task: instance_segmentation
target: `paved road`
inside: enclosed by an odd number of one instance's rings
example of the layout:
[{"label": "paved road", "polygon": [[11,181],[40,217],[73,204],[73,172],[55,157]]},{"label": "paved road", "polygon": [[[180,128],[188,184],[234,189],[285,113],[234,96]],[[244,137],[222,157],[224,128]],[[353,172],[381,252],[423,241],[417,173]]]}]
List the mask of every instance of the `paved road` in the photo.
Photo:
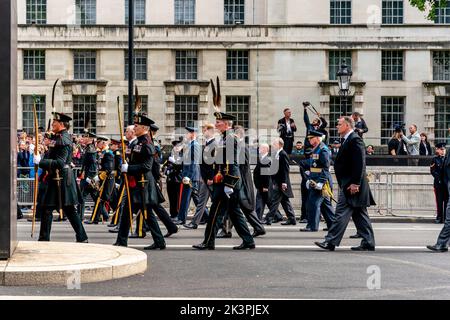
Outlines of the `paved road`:
[{"label": "paved road", "polygon": [[[192,230],[182,230],[167,241],[167,250],[147,253],[149,268],[145,274],[115,281],[93,284],[82,284],[81,291],[55,287],[1,287],[0,296],[29,296],[126,297],[175,298],[239,298],[243,299],[258,298],[271,298],[380,299],[450,299],[450,253],[438,254],[430,252],[424,246],[434,242],[442,225],[418,223],[375,223],[374,227],[377,244],[377,252],[354,253],[348,247],[359,243],[347,237],[356,231],[352,223],[341,246],[334,252],[323,252],[312,243],[322,239],[326,232],[310,233],[301,233],[297,230],[303,225],[285,227],[277,224],[267,228],[267,235],[257,239],[257,250],[237,252],[230,249],[241,242],[235,233],[233,239],[218,239],[216,251],[194,251],[190,246],[201,241],[204,229]],[[115,241],[115,236],[107,231],[106,225],[87,225],[87,231],[91,242],[111,244]],[[74,236],[68,223],[53,223],[52,241],[74,241]],[[380,269],[380,289],[368,290],[367,283],[369,277],[368,268]],[[21,220],[18,225],[19,240],[30,240],[31,223]],[[149,236],[145,239],[130,239],[130,246],[139,249],[152,242]],[[377,281],[369,281],[373,286],[377,286]]]}]

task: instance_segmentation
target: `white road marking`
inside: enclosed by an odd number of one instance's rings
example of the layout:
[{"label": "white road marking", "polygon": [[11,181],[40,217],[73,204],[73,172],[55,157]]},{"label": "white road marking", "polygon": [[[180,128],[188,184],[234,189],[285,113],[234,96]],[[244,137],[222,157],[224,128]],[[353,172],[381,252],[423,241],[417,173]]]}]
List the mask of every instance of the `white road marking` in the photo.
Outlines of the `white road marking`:
[{"label": "white road marking", "polygon": [[262,300],[266,301],[273,300],[315,300],[313,299],[297,299],[263,298],[233,298],[225,297],[227,298],[197,297],[155,297],[121,296],[62,296],[58,295],[54,296],[0,296],[0,300],[177,300],[181,301],[186,300]]},{"label": "white road marking", "polygon": [[[322,250],[318,246],[314,245],[260,245],[256,244],[256,249],[300,249],[313,249]],[[425,252],[429,252],[425,245],[423,246],[376,246],[376,250],[419,250],[423,249]],[[191,245],[186,245],[167,245],[167,248],[180,249],[193,249]],[[229,249],[233,248],[236,245],[216,245],[215,247],[216,249],[220,248]],[[147,245],[130,245],[127,247],[139,249],[149,246]],[[354,246],[340,246],[335,249],[337,250],[344,249],[349,249]]]}]

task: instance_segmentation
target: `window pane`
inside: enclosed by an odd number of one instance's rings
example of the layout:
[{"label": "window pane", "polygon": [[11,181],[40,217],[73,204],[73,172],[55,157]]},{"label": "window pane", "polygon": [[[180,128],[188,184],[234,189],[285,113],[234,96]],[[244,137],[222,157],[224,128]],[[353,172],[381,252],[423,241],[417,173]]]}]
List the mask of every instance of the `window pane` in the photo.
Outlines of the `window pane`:
[{"label": "window pane", "polygon": [[[146,23],[145,14],[146,8],[146,4],[145,0],[134,0],[134,24],[137,25],[143,25]],[[125,24],[129,24],[129,0],[125,0]]]},{"label": "window pane", "polygon": [[74,51],[74,78],[78,80],[92,80],[96,79],[96,51]]},{"label": "window pane", "polygon": [[435,128],[434,132],[435,134],[435,142],[446,142],[448,135],[448,128],[450,128],[450,97],[436,97],[435,104]]},{"label": "window pane", "polygon": [[175,0],[175,24],[195,24],[195,0]]},{"label": "window pane", "polygon": [[[29,134],[34,134],[34,129],[33,100],[33,96],[29,95],[22,95],[22,126],[23,130]],[[46,95],[36,96],[36,109],[38,120],[38,126],[46,128],[46,117],[45,113],[46,99]]]},{"label": "window pane", "polygon": [[351,24],[352,6],[351,0],[330,0],[330,23],[333,24]]},{"label": "window pane", "polygon": [[186,126],[196,126],[198,119],[198,96],[175,96],[175,128],[178,129],[183,128]]},{"label": "window pane", "polygon": [[435,23],[444,24],[450,24],[450,1],[447,1],[446,6],[442,7],[438,7],[436,8],[435,17]]},{"label": "window pane", "polygon": [[249,105],[250,97],[248,96],[226,96],[226,113],[230,114],[236,117],[235,123],[245,128],[246,129],[250,128],[250,103]]},{"label": "window pane", "polygon": [[97,96],[73,96],[73,131],[75,134],[79,134],[83,133],[84,129],[84,122],[88,114],[90,115],[90,132],[96,133],[96,121],[97,117],[96,108],[96,104]]},{"label": "window pane", "polygon": [[191,50],[177,50],[176,53],[176,80],[197,80],[197,67],[198,69],[197,62],[198,64],[197,57],[197,51]]},{"label": "window pane", "polygon": [[387,145],[394,133],[394,127],[397,125],[401,125],[404,123],[405,97],[381,97],[381,145]]},{"label": "window pane", "polygon": [[245,20],[245,0],[224,0],[224,22],[226,25],[229,24],[244,24]]},{"label": "window pane", "polygon": [[[128,95],[124,95],[126,96],[123,96],[124,106],[124,112],[123,116],[124,124],[124,128],[129,125],[128,118]],[[148,115],[148,96],[146,95],[142,95],[138,96],[141,98],[141,105],[142,107],[141,112],[143,113],[147,113]],[[133,103],[133,114],[134,112],[134,101]],[[132,97],[135,99],[135,96]]]},{"label": "window pane", "polygon": [[450,79],[450,51],[434,51],[433,54],[433,80],[445,81],[449,81]]},{"label": "window pane", "polygon": [[[137,80],[147,80],[147,51],[145,50],[135,50],[134,53],[134,79]],[[124,54],[125,64],[125,80],[128,80],[128,70],[129,66],[128,59],[128,50],[125,50]]]},{"label": "window pane", "polygon": [[96,0],[76,0],[76,24],[81,25],[91,25],[96,24]]},{"label": "window pane", "polygon": [[382,51],[382,80],[403,80],[403,51]]},{"label": "window pane", "polygon": [[353,111],[353,97],[348,97],[347,101],[342,100],[340,96],[330,96],[330,123],[329,127],[330,139],[329,141],[332,142],[337,139],[339,139],[339,135],[337,131],[336,126],[338,119],[342,116],[350,116]]},{"label": "window pane", "polygon": [[45,50],[24,50],[23,60],[24,72],[23,76],[24,80],[45,80]]},{"label": "window pane", "polygon": [[383,0],[382,3],[382,23],[385,24],[403,24],[403,1],[405,0]]},{"label": "window pane", "polygon": [[46,22],[47,0],[27,0],[26,3],[26,23],[29,24],[46,24]]},{"label": "window pane", "polygon": [[249,51],[241,50],[229,50],[227,53],[227,80],[249,80]]},{"label": "window pane", "polygon": [[347,50],[332,50],[334,51],[329,51],[329,80],[337,80],[337,79],[336,75],[343,61],[345,60],[346,65],[352,70],[352,52]]}]

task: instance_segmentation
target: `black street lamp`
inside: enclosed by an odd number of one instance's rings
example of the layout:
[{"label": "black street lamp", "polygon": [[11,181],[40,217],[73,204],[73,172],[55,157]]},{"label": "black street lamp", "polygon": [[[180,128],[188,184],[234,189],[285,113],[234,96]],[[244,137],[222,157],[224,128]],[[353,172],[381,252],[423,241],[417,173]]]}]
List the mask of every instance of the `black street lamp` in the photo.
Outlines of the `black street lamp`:
[{"label": "black street lamp", "polygon": [[342,100],[346,101],[350,90],[350,86],[352,74],[352,72],[346,64],[344,59],[341,66],[336,75],[337,77],[339,89],[339,95],[344,99]]}]

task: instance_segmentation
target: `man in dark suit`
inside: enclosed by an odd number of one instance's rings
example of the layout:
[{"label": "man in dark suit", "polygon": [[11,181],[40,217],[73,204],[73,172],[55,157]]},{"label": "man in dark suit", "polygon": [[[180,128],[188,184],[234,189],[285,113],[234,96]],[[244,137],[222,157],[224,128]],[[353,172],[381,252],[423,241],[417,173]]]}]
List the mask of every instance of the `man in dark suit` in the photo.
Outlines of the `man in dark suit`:
[{"label": "man in dark suit", "polygon": [[352,117],[355,123],[355,132],[362,138],[364,134],[368,132],[368,128],[364,119],[362,118],[360,113],[358,112],[353,112]]},{"label": "man in dark suit", "polygon": [[337,126],[338,132],[343,139],[342,145],[336,157],[334,165],[335,172],[340,189],[338,203],[336,207],[336,219],[325,238],[325,242],[316,242],[314,243],[325,250],[334,251],[335,246],[339,246],[348,224],[352,217],[358,233],[362,238],[360,246],[350,248],[355,251],[375,251],[375,245],[374,234],[368,214],[367,207],[375,204],[370,189],[366,174],[365,161],[365,147],[362,139],[354,130],[354,122],[352,118],[346,116],[340,118]]},{"label": "man in dark suit", "polygon": [[294,134],[297,130],[297,128],[294,121],[291,117],[291,112],[290,108],[285,108],[283,112],[284,112],[285,117],[279,120],[277,129],[280,135],[280,138],[283,139],[284,143],[283,149],[285,150],[287,154],[291,154],[292,153],[294,138]]},{"label": "man in dark suit", "polygon": [[262,221],[264,210],[266,206],[270,206],[269,192],[270,180],[269,170],[270,166],[269,149],[269,145],[264,143],[259,145],[259,156],[258,161],[253,172],[253,178],[255,187],[257,191],[256,194],[256,212],[258,217],[260,221]]},{"label": "man in dark suit", "polygon": [[436,154],[433,158],[430,167],[430,172],[434,179],[434,190],[437,210],[436,223],[444,223],[446,215],[446,210],[448,199],[447,186],[444,182],[444,165],[446,150],[446,143],[437,143],[436,146]]},{"label": "man in dark suit", "polygon": [[289,166],[289,155],[284,151],[283,146],[284,144],[282,138],[276,138],[272,144],[272,153],[275,153],[272,162],[271,170],[273,173],[271,177],[271,199],[270,210],[266,217],[266,221],[271,221],[278,210],[279,205],[281,204],[287,216],[287,221],[283,222],[282,225],[295,225],[296,223],[294,210],[290,202],[289,198],[293,198],[293,194],[289,176],[290,167]]},{"label": "man in dark suit", "polygon": [[[433,251],[438,252],[444,252],[448,251],[448,244],[450,240],[450,214],[446,214],[445,219],[444,225],[440,233],[436,244],[431,246],[430,244],[427,248]],[[443,169],[443,179],[444,183],[447,188],[447,194],[450,194],[450,157],[447,151],[444,162]],[[450,200],[447,204],[446,212],[450,212]]]}]

